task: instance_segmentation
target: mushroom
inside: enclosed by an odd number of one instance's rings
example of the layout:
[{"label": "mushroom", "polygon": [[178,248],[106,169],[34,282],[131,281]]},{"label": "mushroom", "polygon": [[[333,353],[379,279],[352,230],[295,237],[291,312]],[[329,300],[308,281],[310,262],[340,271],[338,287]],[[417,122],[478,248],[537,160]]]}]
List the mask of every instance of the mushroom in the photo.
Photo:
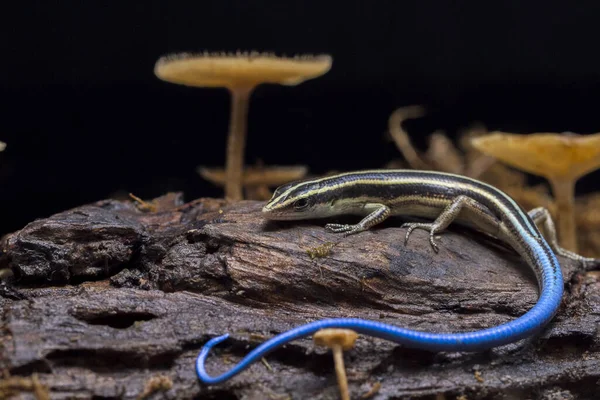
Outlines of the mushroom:
[{"label": "mushroom", "polygon": [[242,174],[244,163],[244,153],[246,138],[246,128],[249,98],[254,88],[261,83],[274,83],[293,86],[307,80],[325,74],[331,67],[332,59],[328,54],[314,57],[307,56],[288,58],[254,52],[248,53],[239,52],[235,54],[191,54],[187,53],[171,55],[160,58],[155,65],[154,74],[161,79],[169,82],[198,87],[224,87],[230,91],[232,100],[226,158],[226,174],[225,197],[232,200],[242,200]]},{"label": "mushroom", "polygon": [[397,147],[400,151],[412,169],[428,169],[429,165],[415,149],[411,142],[407,132],[403,129],[402,125],[405,120],[419,118],[425,115],[425,108],[416,105],[399,108],[392,113],[388,120],[388,126],[389,132]]},{"label": "mushroom", "polygon": [[575,182],[584,175],[600,167],[600,133],[584,136],[571,133],[539,133],[523,135],[500,132],[493,132],[489,135],[472,139],[473,146],[484,153],[488,154],[509,165],[530,173],[544,177],[550,182],[555,201],[558,220],[558,232],[561,246],[571,251],[577,252],[577,246],[574,217],[574,196]]},{"label": "mushroom", "polygon": [[[443,131],[436,131],[429,137],[429,146],[425,154],[420,154],[412,144],[408,134],[402,126],[403,122],[409,119],[419,118],[425,116],[425,109],[420,106],[407,106],[395,110],[388,119],[388,127],[390,135],[406,161],[409,167],[415,169],[436,170],[469,176],[475,178],[487,171],[495,161],[492,157],[484,155],[465,145],[467,141],[462,141],[462,153],[458,148]],[[481,125],[474,125],[462,132],[462,137],[471,137],[481,135],[488,131]],[[388,165],[394,169],[399,164],[395,162]]]},{"label": "mushroom", "polygon": [[[272,195],[268,187],[276,187],[289,182],[303,178],[306,174],[308,170],[306,166],[273,166],[265,167],[260,164],[254,167],[248,167],[243,171],[242,185],[246,190],[246,198],[257,200],[268,200]],[[197,172],[205,179],[218,186],[224,186],[226,183],[226,175],[223,169],[216,168],[198,167]]]},{"label": "mushroom", "polygon": [[345,329],[322,329],[316,332],[313,337],[313,341],[317,345],[328,347],[332,349],[336,373],[339,387],[342,400],[350,400],[346,374],[344,366],[343,355],[343,350],[349,350],[353,347],[355,342],[358,337],[357,333],[351,330]]}]

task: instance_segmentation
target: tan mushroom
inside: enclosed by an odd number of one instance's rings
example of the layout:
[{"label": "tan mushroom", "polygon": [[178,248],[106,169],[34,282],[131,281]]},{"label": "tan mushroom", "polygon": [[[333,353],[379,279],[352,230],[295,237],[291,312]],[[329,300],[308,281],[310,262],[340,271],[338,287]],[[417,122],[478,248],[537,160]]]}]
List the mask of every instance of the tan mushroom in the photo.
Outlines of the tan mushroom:
[{"label": "tan mushroom", "polygon": [[[406,120],[419,118],[425,116],[425,109],[420,106],[407,106],[395,110],[388,119],[388,127],[390,135],[409,166],[414,169],[435,170],[465,175],[476,178],[486,172],[495,161],[492,157],[484,155],[477,151],[473,151],[470,146],[465,146],[465,141],[461,142],[463,152],[458,148],[443,131],[436,131],[429,137],[429,147],[423,155],[413,146],[408,134],[402,125]],[[481,135],[488,131],[481,125],[473,125],[461,133],[463,137],[473,137]],[[388,168],[404,168],[404,165],[395,162],[388,164]]]},{"label": "tan mushroom", "polygon": [[562,247],[572,251],[577,251],[577,246],[574,217],[574,194],[575,182],[582,176],[600,167],[600,133],[592,135],[583,136],[570,133],[559,134],[555,133],[538,133],[526,135],[522,135],[500,132],[494,132],[489,135],[473,139],[472,144],[479,150],[494,157],[507,164],[533,174],[545,177],[550,183],[554,196],[558,221],[558,227],[559,241]]},{"label": "tan mushroom", "polygon": [[406,120],[419,118],[425,115],[425,108],[416,105],[399,108],[392,113],[388,120],[388,126],[389,132],[397,147],[400,151],[411,168],[416,169],[430,169],[428,164],[416,150],[411,142],[408,134],[404,129],[402,125]]},{"label": "tan mushroom", "polygon": [[232,200],[242,200],[242,174],[244,163],[244,153],[246,138],[246,128],[249,98],[254,88],[261,83],[273,83],[287,85],[296,85],[304,81],[324,74],[331,68],[332,58],[327,55],[312,57],[301,57],[287,58],[253,52],[251,53],[222,54],[178,54],[163,57],[157,61],[154,71],[157,77],[169,82],[198,87],[223,87],[229,90],[232,98],[226,162],[226,175],[225,197]]},{"label": "tan mushroom", "polygon": [[[242,184],[246,191],[246,198],[254,200],[268,200],[272,195],[269,187],[276,187],[289,182],[301,179],[307,174],[308,170],[306,166],[267,166],[258,165],[254,167],[248,167],[243,171]],[[226,172],[221,168],[216,168],[198,167],[197,172],[205,179],[218,186],[224,186],[226,182]]]},{"label": "tan mushroom", "polygon": [[317,345],[328,347],[332,349],[336,373],[341,396],[342,400],[348,400],[350,399],[346,374],[344,366],[343,355],[343,350],[349,350],[353,347],[355,342],[358,337],[357,333],[351,330],[345,329],[323,329],[316,332],[313,337],[313,341]]}]

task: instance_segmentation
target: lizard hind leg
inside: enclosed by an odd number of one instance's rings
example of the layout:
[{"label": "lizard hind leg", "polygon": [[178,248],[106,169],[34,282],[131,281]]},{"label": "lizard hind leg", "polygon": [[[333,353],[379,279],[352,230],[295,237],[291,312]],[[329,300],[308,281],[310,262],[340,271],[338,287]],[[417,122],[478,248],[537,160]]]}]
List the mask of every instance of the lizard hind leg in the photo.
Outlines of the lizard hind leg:
[{"label": "lizard hind leg", "polygon": [[401,226],[404,228],[408,228],[405,238],[405,244],[407,243],[410,235],[415,229],[422,229],[429,232],[429,241],[434,251],[438,252],[438,247],[435,241],[435,234],[445,230],[458,216],[463,208],[468,208],[476,210],[481,210],[482,206],[479,202],[467,196],[461,195],[455,198],[441,213],[432,223],[405,223]]},{"label": "lizard hind leg", "polygon": [[529,211],[528,214],[537,226],[541,229],[542,233],[549,243],[551,248],[556,254],[572,260],[586,264],[587,263],[599,263],[598,259],[584,257],[578,254],[563,248],[559,246],[558,242],[556,229],[552,218],[548,210],[543,207],[538,207]]}]

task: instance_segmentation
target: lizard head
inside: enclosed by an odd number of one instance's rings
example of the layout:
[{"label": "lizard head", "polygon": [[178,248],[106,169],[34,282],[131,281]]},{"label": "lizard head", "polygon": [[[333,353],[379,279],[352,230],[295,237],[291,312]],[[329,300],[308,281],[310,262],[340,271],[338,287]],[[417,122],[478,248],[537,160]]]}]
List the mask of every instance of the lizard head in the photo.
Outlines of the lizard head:
[{"label": "lizard head", "polygon": [[278,220],[296,220],[317,218],[329,215],[325,212],[330,208],[326,202],[322,201],[322,197],[319,190],[321,185],[316,181],[312,180],[303,180],[289,183],[281,186],[276,189],[272,197],[262,210],[263,214],[267,219]]}]

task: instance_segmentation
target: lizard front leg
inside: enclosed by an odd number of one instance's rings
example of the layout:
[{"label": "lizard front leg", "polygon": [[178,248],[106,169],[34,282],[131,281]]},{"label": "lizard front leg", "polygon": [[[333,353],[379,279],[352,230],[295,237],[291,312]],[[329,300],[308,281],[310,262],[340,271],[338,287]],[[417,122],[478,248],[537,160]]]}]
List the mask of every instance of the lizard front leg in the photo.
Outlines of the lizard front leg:
[{"label": "lizard front leg", "polygon": [[369,214],[356,224],[329,224],[325,225],[325,229],[335,233],[344,233],[346,236],[367,230],[377,224],[381,223],[390,216],[391,210],[385,204],[369,203],[365,205],[365,209],[374,209],[374,211]]}]

